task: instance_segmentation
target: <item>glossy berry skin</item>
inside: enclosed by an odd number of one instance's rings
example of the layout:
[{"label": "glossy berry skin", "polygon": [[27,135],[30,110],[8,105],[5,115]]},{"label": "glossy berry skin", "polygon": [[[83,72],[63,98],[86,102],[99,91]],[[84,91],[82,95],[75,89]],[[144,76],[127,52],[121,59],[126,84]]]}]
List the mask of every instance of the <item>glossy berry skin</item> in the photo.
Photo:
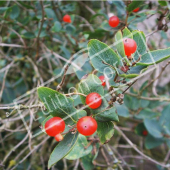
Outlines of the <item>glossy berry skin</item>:
[{"label": "glossy berry skin", "polygon": [[56,135],[55,138],[56,141],[59,142],[63,140],[63,137],[60,133]]},{"label": "glossy berry skin", "polygon": [[134,8],[133,12],[138,12],[140,8],[139,7],[135,9]]},{"label": "glossy berry skin", "polygon": [[85,136],[89,136],[93,134],[97,129],[97,123],[95,119],[90,116],[87,116],[80,118],[77,123],[77,128],[78,132]]},{"label": "glossy berry skin", "polygon": [[119,24],[119,18],[117,16],[113,16],[109,18],[109,25],[112,27],[117,27]]},{"label": "glossy berry skin", "polygon": [[143,136],[147,136],[148,134],[147,130],[145,130],[142,132]]},{"label": "glossy berry skin", "polygon": [[125,53],[127,57],[128,55],[130,58],[131,54],[135,53],[136,49],[137,49],[137,45],[135,41],[134,40],[129,38],[125,38],[123,41]]},{"label": "glossy berry skin", "polygon": [[97,109],[99,106],[100,108],[100,106],[102,103],[102,99],[100,95],[98,93],[94,92],[89,94],[88,94],[86,98],[86,104],[92,109]]},{"label": "glossy berry skin", "polygon": [[70,15],[67,15],[67,14],[63,17],[63,21],[69,23],[71,23],[71,19]]},{"label": "glossy berry skin", "polygon": [[100,77],[99,75],[99,78],[101,81],[102,82],[102,86],[106,86],[106,83],[105,78],[102,74]]},{"label": "glossy berry skin", "polygon": [[45,123],[45,129],[46,133],[50,136],[55,136],[60,133],[62,133],[65,129],[65,124],[64,120],[59,117],[54,117],[50,119]]}]

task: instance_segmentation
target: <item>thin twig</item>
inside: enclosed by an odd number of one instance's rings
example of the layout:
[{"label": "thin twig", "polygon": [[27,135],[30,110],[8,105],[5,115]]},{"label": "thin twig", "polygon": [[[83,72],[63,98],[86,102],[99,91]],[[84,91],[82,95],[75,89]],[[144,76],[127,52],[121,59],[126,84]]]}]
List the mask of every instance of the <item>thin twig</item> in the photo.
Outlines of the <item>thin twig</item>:
[{"label": "thin twig", "polygon": [[40,33],[41,33],[44,21],[45,11],[44,13],[43,1],[40,1],[41,8],[42,12],[42,16],[40,28],[38,33],[37,40],[37,45],[36,58],[37,60],[39,57],[39,41]]},{"label": "thin twig", "polygon": [[10,106],[12,107],[7,106],[3,107],[0,107],[0,110],[7,110],[12,109],[19,110],[26,109],[39,108],[43,106],[42,104],[38,105],[34,105],[28,106],[24,105]]},{"label": "thin twig", "polygon": [[67,94],[63,94],[66,96],[77,95],[81,95],[85,97],[86,97],[88,96],[82,93],[69,93]]},{"label": "thin twig", "polygon": [[162,67],[162,69],[160,73],[156,78],[151,81],[150,80],[150,84],[149,82],[146,86],[143,87],[139,94],[140,95],[143,91],[144,90],[148,87],[155,81],[160,78],[162,74],[168,65],[170,64],[170,59],[166,64],[166,65]]},{"label": "thin twig", "polygon": [[151,101],[165,101],[170,102],[170,98],[158,97],[160,98],[149,97],[139,96],[138,94],[128,93],[127,92],[128,95],[133,96],[137,98]]},{"label": "thin twig", "polygon": [[73,170],[77,170],[78,168],[79,163],[79,159],[77,159],[74,167]]},{"label": "thin twig", "polygon": [[[0,100],[1,102],[3,91],[5,86],[5,82],[7,74],[10,68],[9,66],[8,69],[6,69],[3,79],[2,83],[2,87],[0,91]],[[14,62],[14,60],[10,65],[12,66]]]},{"label": "thin twig", "polygon": [[136,79],[135,81],[130,84],[128,88],[123,91],[122,94],[124,94],[134,83],[138,80]]},{"label": "thin twig", "polygon": [[110,163],[104,151],[103,147],[101,147],[101,152],[108,166],[110,166]]},{"label": "thin twig", "polygon": [[66,75],[66,73],[68,69],[73,58],[73,54],[66,65],[65,64],[64,74],[60,83],[60,85],[59,83],[56,89],[58,91],[61,89],[64,83]]},{"label": "thin twig", "polygon": [[148,37],[155,33],[159,31],[158,29],[146,35],[146,37]]},{"label": "thin twig", "polygon": [[102,61],[102,63],[107,65],[114,69],[116,73],[114,80],[115,82],[117,80],[118,76],[118,75],[117,71],[115,67],[109,64],[104,61]]},{"label": "thin twig", "polygon": [[0,43],[0,46],[3,47],[12,47],[21,48],[25,48],[25,46],[14,44],[10,44]]},{"label": "thin twig", "polygon": [[148,160],[154,163],[163,167],[167,167],[166,168],[170,167],[170,164],[163,164],[159,162],[158,162],[155,160],[146,155],[137,148],[135,144],[133,144],[129,138],[120,130],[118,126],[115,125],[115,128],[121,135],[126,141],[131,147],[132,145],[132,148],[142,156]]}]

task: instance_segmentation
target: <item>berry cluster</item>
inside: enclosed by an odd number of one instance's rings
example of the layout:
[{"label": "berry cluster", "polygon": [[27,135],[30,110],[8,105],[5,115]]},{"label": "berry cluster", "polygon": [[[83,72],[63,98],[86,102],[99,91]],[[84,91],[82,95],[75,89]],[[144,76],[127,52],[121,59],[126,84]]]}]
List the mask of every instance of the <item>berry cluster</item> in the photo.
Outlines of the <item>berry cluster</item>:
[{"label": "berry cluster", "polygon": [[[55,137],[56,141],[60,141],[63,140],[63,137],[61,133],[64,132],[65,128],[65,124],[64,120],[59,117],[54,117],[50,119],[45,123],[45,129],[46,133],[50,136]],[[77,127],[78,132],[85,136],[89,136],[93,134],[94,134],[97,129],[97,123],[95,119],[90,116],[87,116],[80,118],[77,123],[76,127]],[[94,92],[87,95],[86,100],[86,104],[92,109],[97,109],[102,104],[102,100],[101,96],[97,93]]]},{"label": "berry cluster", "polygon": [[[55,137],[56,141],[60,141],[63,140],[62,132],[64,132],[65,128],[65,123],[63,119],[59,117],[54,117],[50,119],[45,123],[45,130],[48,135],[51,136]],[[87,116],[80,118],[77,123],[76,127],[79,133],[80,133],[85,136],[89,136],[93,134],[94,134],[97,129],[97,123],[95,119],[90,116]],[[92,92],[86,96],[86,98],[85,102],[89,108],[94,109],[96,109],[100,107],[102,103],[102,99],[100,95],[101,94],[95,93],[97,92]],[[126,38],[123,40],[125,55],[126,55],[128,59],[132,59],[132,54],[136,52],[137,46],[136,42],[132,39],[128,38]],[[116,16],[111,16],[109,20],[109,25],[112,27],[117,27],[119,24],[119,18]],[[101,84],[104,88],[106,85],[105,77],[102,74],[99,78],[101,80]],[[68,14],[63,17],[63,21],[69,23],[71,23],[71,18]],[[126,68],[126,66],[120,69],[124,72],[127,72],[129,68],[128,65]],[[133,11],[134,12],[138,12],[139,10],[139,8],[138,8]],[[147,135],[145,131],[143,134],[143,135]]]}]

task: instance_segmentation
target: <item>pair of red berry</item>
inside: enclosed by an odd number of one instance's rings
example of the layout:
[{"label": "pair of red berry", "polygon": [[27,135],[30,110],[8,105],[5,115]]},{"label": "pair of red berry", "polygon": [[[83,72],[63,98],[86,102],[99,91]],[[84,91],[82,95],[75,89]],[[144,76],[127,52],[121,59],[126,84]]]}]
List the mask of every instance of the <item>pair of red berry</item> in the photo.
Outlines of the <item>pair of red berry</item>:
[{"label": "pair of red berry", "polygon": [[[45,130],[48,135],[51,136],[55,137],[56,141],[58,141],[58,142],[64,139],[63,138],[63,137],[61,133],[65,130],[65,124],[64,120],[59,117],[54,117],[50,119],[45,123]],[[81,118],[80,118],[77,123],[77,129],[82,135],[89,136],[93,134],[97,129],[97,123],[95,119],[90,116],[86,116]]]}]

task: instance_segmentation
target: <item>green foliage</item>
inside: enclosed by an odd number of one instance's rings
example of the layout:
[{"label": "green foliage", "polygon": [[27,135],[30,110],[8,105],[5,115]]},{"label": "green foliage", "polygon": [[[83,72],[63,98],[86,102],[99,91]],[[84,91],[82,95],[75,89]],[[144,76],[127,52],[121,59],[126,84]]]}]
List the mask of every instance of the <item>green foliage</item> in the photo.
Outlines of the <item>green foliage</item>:
[{"label": "green foliage", "polygon": [[77,142],[74,147],[71,151],[65,158],[70,160],[74,160],[85,156],[89,154],[91,152],[92,148],[92,147],[91,145],[86,148],[85,148],[88,144],[86,137],[80,134],[79,134]]},{"label": "green foliage", "polygon": [[[90,40],[88,44],[88,50],[90,59],[92,64],[94,68],[100,72],[104,72],[105,68],[106,68],[109,66],[103,63],[104,62],[111,65],[115,67],[116,66],[119,64],[120,60],[118,56],[110,47],[103,43],[97,40]],[[112,66],[111,69],[113,69]]]},{"label": "green foliage", "polygon": [[95,119],[102,122],[113,121],[114,121],[118,122],[119,120],[116,109],[115,107],[111,107],[111,108],[105,110],[95,116]]},{"label": "green foliage", "polygon": [[61,159],[67,155],[74,147],[74,146],[76,143],[78,139],[78,132],[74,134],[68,133],[64,138],[54,149],[50,156],[48,163],[48,168],[49,168],[56,163]]},{"label": "green foliage", "polygon": [[163,0],[159,0],[158,3],[162,6],[168,6],[168,2]]},{"label": "green foliage", "polygon": [[118,54],[122,57],[125,57],[124,47],[122,34],[121,31],[118,31],[115,36],[115,45],[117,49]]},{"label": "green foliage", "polygon": [[142,4],[143,4],[143,1],[138,1],[134,0],[128,5],[127,10],[129,12],[131,12]]},{"label": "green foliage", "polygon": [[112,137],[114,133],[114,126],[112,122],[101,122],[97,121],[98,125],[97,132],[101,143],[103,144],[109,140],[110,140],[111,136]]},{"label": "green foliage", "polygon": [[142,54],[141,61],[138,62],[137,65],[146,65],[144,66],[152,65],[157,63],[161,63],[160,62],[165,60],[170,57],[170,48],[166,48],[168,49],[162,49],[148,52],[143,55]]},{"label": "green foliage", "polygon": [[144,124],[147,130],[153,137],[158,138],[162,138],[163,137],[162,132],[162,128],[158,122],[159,121],[157,121],[153,119],[145,119],[144,122]]},{"label": "green foliage", "polygon": [[148,135],[146,138],[145,143],[145,147],[148,149],[152,149],[160,145],[164,142],[164,139],[162,138],[156,138],[151,135]]},{"label": "green foliage", "polygon": [[44,104],[50,115],[58,117],[64,118],[65,122],[69,124],[72,124],[76,122],[78,118],[78,114],[80,114],[86,111],[80,111],[76,110],[74,106],[73,105],[73,100],[58,92],[48,88],[44,87],[39,87],[38,89],[38,93],[39,97]]},{"label": "green foliage", "polygon": [[136,127],[135,129],[135,133],[141,136],[143,136],[143,131],[146,130],[146,129],[143,123],[139,123]]},{"label": "green foliage", "polygon": [[[1,151],[0,158],[5,169],[38,169],[46,168],[48,160],[48,169],[55,165],[54,169],[64,169],[62,158],[68,159],[65,161],[72,170],[73,160],[79,159],[81,166],[86,170],[91,170],[95,168],[95,162],[98,162],[96,169],[100,168],[100,157],[99,146],[109,141],[108,146],[115,147],[114,154],[118,154],[116,145],[125,145],[124,137],[119,134],[115,131],[114,140],[111,139],[114,133],[114,123],[118,127],[130,129],[129,132],[124,131],[125,135],[139,148],[139,140],[145,144],[144,153],[149,156],[163,163],[164,153],[158,159],[159,150],[167,151],[170,146],[169,138],[170,134],[169,97],[169,87],[165,80],[167,75],[163,75],[158,81],[156,87],[152,88],[152,84],[144,90],[143,89],[149,82],[145,82],[142,86],[143,79],[148,79],[150,83],[155,77],[151,74],[148,78],[148,74],[144,75],[150,66],[164,61],[163,65],[168,64],[166,60],[170,57],[170,49],[169,36],[167,32],[170,15],[166,11],[169,7],[167,1],[150,2],[138,1],[127,2],[121,0],[119,1],[101,1],[97,3],[94,1],[85,2],[41,1],[0,1],[0,16],[1,28],[0,51],[1,55],[0,68],[0,95],[1,107],[8,107],[13,109],[0,110],[1,116],[0,128],[2,141],[0,145]],[[42,143],[47,135],[44,128],[45,123],[54,116],[58,116],[64,119],[66,126],[65,130],[62,134],[64,138],[59,144],[52,137],[44,143]],[[77,133],[76,124],[79,119],[90,114],[97,121],[98,125],[97,133],[92,136],[87,137]],[[100,94],[102,98],[102,105],[96,109],[91,109],[86,106],[84,95],[87,95],[92,92],[96,92]],[[137,44],[137,51],[132,55],[133,59],[129,60],[125,54],[123,42],[124,37],[134,39]],[[115,28],[110,27],[108,23],[109,15],[109,11],[120,18],[119,26]],[[131,84],[134,80],[138,80],[135,89],[131,88],[126,93],[121,103],[119,99],[120,93],[132,85]],[[109,84],[105,87],[102,86],[99,78],[100,74],[108,77]],[[63,22],[62,17],[66,14],[70,14],[72,22],[68,23]],[[124,149],[120,151],[122,157],[132,153],[132,149]],[[52,90],[56,88],[64,77],[63,85],[60,91]],[[73,92],[83,93],[68,97],[64,94]],[[128,72],[123,72],[121,66],[129,66]],[[38,97],[45,107],[39,108]],[[141,8],[139,12],[135,13],[132,11],[137,7]],[[24,154],[12,154],[11,149]],[[114,159],[114,166],[119,164],[119,160]],[[127,164],[131,164],[134,159],[127,159]],[[65,76],[65,64],[68,64],[68,69]],[[28,139],[25,129],[31,132]],[[157,150],[161,144],[166,144],[164,150],[161,147]],[[148,130],[148,136],[143,135],[144,130]],[[150,21],[154,24],[154,28],[150,28]],[[32,147],[33,151],[31,155],[27,155]],[[110,156],[112,156],[110,149],[106,148]],[[154,15],[158,15],[158,20],[154,20]],[[34,89],[38,86],[38,96]],[[21,143],[19,148],[13,148]],[[73,54],[73,61],[69,60]],[[152,34],[152,32],[157,31],[157,34]],[[42,18],[44,12],[44,21]],[[149,151],[145,149],[153,149]],[[27,156],[27,160],[23,159]]]}]

